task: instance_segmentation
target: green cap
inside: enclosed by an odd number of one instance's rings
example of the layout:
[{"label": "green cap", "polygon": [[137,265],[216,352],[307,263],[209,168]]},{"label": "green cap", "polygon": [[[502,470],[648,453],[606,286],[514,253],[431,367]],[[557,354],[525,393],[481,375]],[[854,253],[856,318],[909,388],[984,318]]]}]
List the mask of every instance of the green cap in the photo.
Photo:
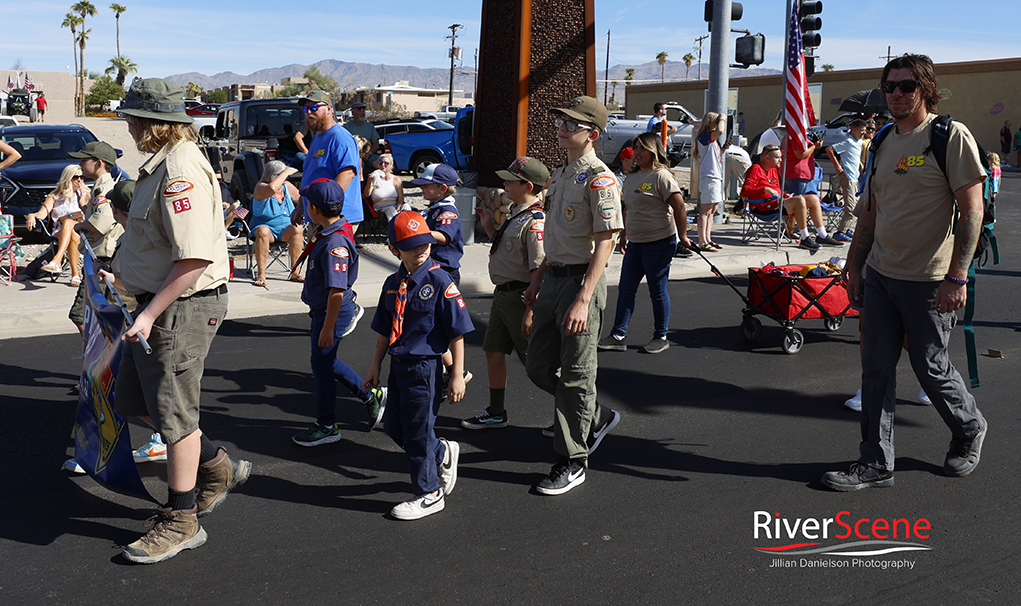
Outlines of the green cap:
[{"label": "green cap", "polygon": [[302,97],[303,105],[308,104],[303,102],[305,101],[309,103],[325,103],[333,107],[333,103],[331,97],[321,89],[315,89]]},{"label": "green cap", "polygon": [[130,89],[117,110],[120,114],[168,122],[185,123],[193,123],[192,117],[186,114],[184,101],[185,91],[181,86],[168,80],[156,78],[135,80],[132,84]]},{"label": "green cap", "polygon": [[117,158],[116,151],[108,143],[101,141],[88,142],[79,152],[70,152],[68,155],[73,158],[79,159],[90,158],[95,158],[103,161],[112,166],[116,164]]},{"label": "green cap", "polygon": [[505,170],[496,171],[497,176],[506,181],[524,181],[532,183],[536,185],[538,189],[543,188],[549,178],[550,174],[546,166],[537,159],[524,156],[518,158]]},{"label": "green cap", "polygon": [[115,184],[114,188],[106,195],[113,206],[123,213],[128,213],[136,183],[134,180],[121,180]]},{"label": "green cap", "polygon": [[572,100],[566,107],[551,109],[550,112],[556,114],[561,114],[569,118],[589,123],[594,125],[601,131],[605,129],[606,124],[608,117],[608,112],[605,106],[594,98],[586,96],[579,96]]}]

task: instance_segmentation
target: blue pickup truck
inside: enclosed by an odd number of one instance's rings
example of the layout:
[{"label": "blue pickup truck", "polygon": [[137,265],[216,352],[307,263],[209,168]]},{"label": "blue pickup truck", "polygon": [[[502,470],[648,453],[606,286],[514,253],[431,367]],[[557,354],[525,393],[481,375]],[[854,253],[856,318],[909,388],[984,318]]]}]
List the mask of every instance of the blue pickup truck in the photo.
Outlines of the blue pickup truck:
[{"label": "blue pickup truck", "polygon": [[460,170],[470,168],[472,159],[474,107],[468,107],[458,111],[454,121],[454,130],[440,130],[420,132],[409,132],[390,135],[387,139],[394,159],[394,168],[399,171],[412,172],[417,178],[429,164],[444,163]]}]

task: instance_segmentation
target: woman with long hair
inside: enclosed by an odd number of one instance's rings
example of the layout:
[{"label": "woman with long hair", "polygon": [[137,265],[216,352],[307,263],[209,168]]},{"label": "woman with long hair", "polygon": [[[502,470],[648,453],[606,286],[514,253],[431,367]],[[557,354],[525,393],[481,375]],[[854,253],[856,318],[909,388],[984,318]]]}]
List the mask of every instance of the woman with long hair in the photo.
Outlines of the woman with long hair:
[{"label": "woman with long hair", "polygon": [[42,271],[55,274],[61,273],[65,253],[68,254],[72,273],[71,284],[75,286],[82,284],[78,266],[80,255],[78,248],[80,241],[80,237],[73,227],[84,218],[83,210],[90,200],[90,192],[84,181],[82,170],[78,164],[71,164],[64,168],[56,188],[47,195],[41,208],[34,213],[26,215],[26,227],[30,230],[34,229],[37,221],[49,215],[53,223],[54,234],[58,241],[58,247],[51,261],[41,267]]},{"label": "woman with long hair", "polygon": [[711,229],[714,215],[719,205],[723,203],[723,167],[722,163],[723,151],[719,140],[724,134],[726,126],[726,117],[716,112],[708,112],[702,119],[700,128],[693,143],[693,157],[692,170],[698,170],[699,210],[697,225],[699,246],[703,252],[714,252],[723,248],[711,240]]},{"label": "woman with long hair", "polygon": [[623,185],[624,219],[625,230],[621,234],[621,247],[624,252],[619,285],[615,319],[611,333],[599,342],[598,349],[626,351],[624,342],[635,304],[635,296],[642,277],[647,279],[653,308],[654,320],[653,339],[641,350],[647,353],[660,353],[670,347],[666,337],[669,323],[670,303],[667,285],[671,262],[677,249],[677,237],[686,248],[693,246],[686,234],[686,214],[683,196],[669,168],[665,147],[657,133],[642,133],[633,142],[633,166]]}]

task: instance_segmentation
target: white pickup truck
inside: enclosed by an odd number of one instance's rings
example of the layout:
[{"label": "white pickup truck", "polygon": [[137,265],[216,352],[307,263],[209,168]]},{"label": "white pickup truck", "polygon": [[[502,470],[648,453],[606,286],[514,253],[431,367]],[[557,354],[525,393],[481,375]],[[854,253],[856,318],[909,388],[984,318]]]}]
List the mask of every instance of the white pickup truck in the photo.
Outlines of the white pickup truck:
[{"label": "white pickup truck", "polygon": [[436,119],[451,122],[453,121],[461,107],[452,105],[441,106],[439,111],[415,111],[412,117],[426,119]]},{"label": "white pickup truck", "polygon": [[[598,156],[615,171],[619,166],[619,154],[621,149],[630,144],[635,137],[647,131],[649,117],[635,120],[608,119],[606,130],[600,138]],[[668,153],[672,167],[685,158],[690,152],[693,127],[700,119],[679,104],[666,104],[668,123],[677,129],[670,139],[670,147]]]}]

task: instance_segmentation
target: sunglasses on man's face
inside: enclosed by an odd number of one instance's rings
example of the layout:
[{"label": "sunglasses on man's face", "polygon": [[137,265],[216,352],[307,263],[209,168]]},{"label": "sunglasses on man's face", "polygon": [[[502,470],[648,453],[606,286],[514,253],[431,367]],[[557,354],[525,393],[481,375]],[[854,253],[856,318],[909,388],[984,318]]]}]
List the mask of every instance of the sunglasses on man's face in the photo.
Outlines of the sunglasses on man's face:
[{"label": "sunglasses on man's face", "polygon": [[316,111],[321,107],[325,106],[325,104],[319,103],[310,104],[303,107],[303,111],[306,113],[312,113]]},{"label": "sunglasses on man's face", "polygon": [[892,81],[886,80],[880,83],[880,89],[887,94],[893,94],[898,87],[905,94],[909,94],[914,92],[919,85],[918,81],[911,79],[906,79],[908,80]]},{"label": "sunglasses on man's face", "polygon": [[580,128],[586,130],[592,130],[592,127],[585,125],[573,120],[569,120],[557,117],[558,118],[554,118],[554,124],[557,129],[563,127],[568,133],[575,133]]}]

